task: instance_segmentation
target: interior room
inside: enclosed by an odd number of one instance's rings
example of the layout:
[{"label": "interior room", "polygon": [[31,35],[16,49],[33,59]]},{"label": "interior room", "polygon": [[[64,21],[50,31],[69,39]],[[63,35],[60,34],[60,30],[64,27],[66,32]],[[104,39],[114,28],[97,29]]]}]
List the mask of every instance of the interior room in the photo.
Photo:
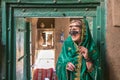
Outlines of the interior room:
[{"label": "interior room", "polygon": [[[41,78],[39,80],[44,80],[42,78],[48,78],[51,80],[57,80],[57,78],[55,72],[55,67],[57,59],[61,49],[63,43],[65,39],[66,39],[69,34],[69,26],[70,20],[75,19],[81,19],[79,18],[16,18],[16,76],[17,80],[22,80],[24,77],[24,69],[25,67],[29,67],[31,71],[31,79],[33,80],[37,80],[36,77],[37,78]],[[29,40],[29,46],[27,46],[30,51],[28,52],[30,53],[26,53],[25,48],[26,41],[24,40]],[[25,39],[25,33],[28,31],[25,29],[25,25],[28,29],[29,27],[29,35],[26,36],[30,36],[29,39]],[[27,55],[31,55],[28,57],[30,57],[29,62],[30,62],[30,66],[27,66],[26,62],[25,60]],[[89,24],[91,27],[91,33],[92,31],[92,18],[88,17],[87,19],[89,20]],[[30,25],[26,25],[27,22]]]}]

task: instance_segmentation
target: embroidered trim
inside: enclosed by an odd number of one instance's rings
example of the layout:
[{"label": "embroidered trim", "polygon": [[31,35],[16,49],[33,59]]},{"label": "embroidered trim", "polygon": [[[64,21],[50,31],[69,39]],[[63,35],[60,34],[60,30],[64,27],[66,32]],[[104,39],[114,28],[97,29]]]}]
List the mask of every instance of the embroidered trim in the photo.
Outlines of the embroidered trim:
[{"label": "embroidered trim", "polygon": [[75,68],[76,66],[75,71],[76,71],[74,80],[80,80],[80,74],[82,62],[82,56],[79,51],[79,49],[76,43],[74,41],[74,44],[77,50],[76,53],[79,55],[77,56],[78,60],[77,58],[78,64],[75,64]]}]

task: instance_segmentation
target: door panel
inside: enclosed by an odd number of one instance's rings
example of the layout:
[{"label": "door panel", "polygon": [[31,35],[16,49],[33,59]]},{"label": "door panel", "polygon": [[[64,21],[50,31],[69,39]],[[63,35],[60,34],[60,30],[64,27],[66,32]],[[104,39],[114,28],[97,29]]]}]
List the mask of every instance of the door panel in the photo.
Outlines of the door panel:
[{"label": "door panel", "polygon": [[30,78],[30,73],[31,75],[30,70],[31,72],[30,67],[30,39],[31,41],[30,36],[30,26],[28,22],[27,23],[25,18],[15,18],[15,24],[16,28],[15,33],[16,31],[16,49],[15,47],[16,51],[15,49],[16,53],[16,70],[15,68],[16,72],[16,80],[29,80]]},{"label": "door panel", "polygon": [[26,30],[25,29],[25,22],[24,18],[17,18],[16,21],[16,80],[23,80],[24,74],[24,42],[25,44],[24,40],[24,36],[25,38],[24,34]]}]

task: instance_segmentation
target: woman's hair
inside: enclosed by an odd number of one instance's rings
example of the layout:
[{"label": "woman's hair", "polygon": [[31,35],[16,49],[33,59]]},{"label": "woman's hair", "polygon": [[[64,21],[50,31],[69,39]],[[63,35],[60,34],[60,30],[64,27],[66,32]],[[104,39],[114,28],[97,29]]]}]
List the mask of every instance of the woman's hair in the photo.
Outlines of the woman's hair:
[{"label": "woman's hair", "polygon": [[82,20],[71,20],[70,24],[74,23],[78,23],[76,25],[76,27],[78,27],[82,28]]}]

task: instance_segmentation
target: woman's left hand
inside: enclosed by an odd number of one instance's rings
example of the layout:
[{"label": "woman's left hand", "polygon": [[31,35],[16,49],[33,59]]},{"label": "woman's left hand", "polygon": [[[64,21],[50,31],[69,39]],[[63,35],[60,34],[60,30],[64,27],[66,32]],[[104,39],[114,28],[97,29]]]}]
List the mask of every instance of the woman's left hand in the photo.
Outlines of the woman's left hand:
[{"label": "woman's left hand", "polygon": [[[79,50],[83,57],[87,60],[89,59],[88,53],[88,49],[82,46],[81,47],[80,45]],[[92,62],[91,61],[87,61],[86,64],[87,68],[89,72],[92,72],[93,69],[92,65],[93,66]]]},{"label": "woman's left hand", "polygon": [[82,54],[85,59],[88,59],[88,49],[83,46],[80,46],[79,49],[80,53]]}]

